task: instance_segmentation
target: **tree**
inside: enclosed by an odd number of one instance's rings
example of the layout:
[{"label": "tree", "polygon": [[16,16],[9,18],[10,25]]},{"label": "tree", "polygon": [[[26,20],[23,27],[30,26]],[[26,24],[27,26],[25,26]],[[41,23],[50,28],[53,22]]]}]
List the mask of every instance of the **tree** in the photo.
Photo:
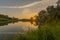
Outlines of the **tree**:
[{"label": "tree", "polygon": [[40,24],[42,24],[46,22],[48,15],[47,11],[43,10],[39,12],[38,15],[38,20]]},{"label": "tree", "polygon": [[50,12],[54,11],[54,6],[52,5],[53,6],[49,6],[46,8],[48,13],[52,13]]}]

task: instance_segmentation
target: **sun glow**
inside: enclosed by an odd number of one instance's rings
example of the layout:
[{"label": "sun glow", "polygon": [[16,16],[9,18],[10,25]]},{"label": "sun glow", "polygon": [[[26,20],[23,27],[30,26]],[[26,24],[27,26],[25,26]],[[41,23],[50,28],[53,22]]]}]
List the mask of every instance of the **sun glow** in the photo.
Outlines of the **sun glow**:
[{"label": "sun glow", "polygon": [[35,20],[35,17],[34,16],[38,13],[28,13],[30,14],[26,14],[18,17],[20,19],[25,18],[30,19],[32,16]]}]

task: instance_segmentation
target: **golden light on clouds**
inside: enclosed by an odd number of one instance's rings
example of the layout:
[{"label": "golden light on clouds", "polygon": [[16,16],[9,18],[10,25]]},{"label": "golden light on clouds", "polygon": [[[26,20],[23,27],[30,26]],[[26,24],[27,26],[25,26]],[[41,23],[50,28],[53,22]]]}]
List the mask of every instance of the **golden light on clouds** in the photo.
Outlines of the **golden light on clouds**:
[{"label": "golden light on clouds", "polygon": [[21,12],[23,13],[17,18],[21,18],[19,19],[24,18],[31,19],[29,18],[33,17],[38,14],[38,9],[33,10],[32,8],[32,10],[29,8],[25,9]]},{"label": "golden light on clouds", "polygon": [[35,13],[32,13],[24,15],[18,17],[19,19],[24,18],[30,19],[30,18],[35,16],[37,14]]}]

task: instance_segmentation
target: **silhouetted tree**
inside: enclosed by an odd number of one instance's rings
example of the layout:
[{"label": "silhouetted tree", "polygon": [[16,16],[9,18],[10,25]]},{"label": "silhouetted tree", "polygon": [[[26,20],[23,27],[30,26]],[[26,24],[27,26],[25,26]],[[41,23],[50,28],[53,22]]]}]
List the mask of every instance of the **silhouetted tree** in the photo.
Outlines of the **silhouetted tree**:
[{"label": "silhouetted tree", "polygon": [[39,20],[38,20],[41,24],[45,23],[45,22],[47,19],[48,14],[47,11],[43,10],[39,12],[38,15]]}]

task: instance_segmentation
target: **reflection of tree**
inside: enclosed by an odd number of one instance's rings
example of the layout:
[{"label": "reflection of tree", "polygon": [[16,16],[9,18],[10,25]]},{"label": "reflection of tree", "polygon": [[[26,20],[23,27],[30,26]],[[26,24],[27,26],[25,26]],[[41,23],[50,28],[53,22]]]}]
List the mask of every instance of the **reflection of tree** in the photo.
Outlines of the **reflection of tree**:
[{"label": "reflection of tree", "polygon": [[0,23],[0,26],[8,25],[8,23]]},{"label": "reflection of tree", "polygon": [[36,14],[35,16],[30,18],[30,23],[36,26],[38,25],[38,16]]},{"label": "reflection of tree", "polygon": [[38,24],[38,22],[33,21],[35,22],[33,22],[31,21],[29,22],[35,26],[39,25]]},{"label": "reflection of tree", "polygon": [[0,26],[4,26],[10,24],[8,23],[13,23],[13,24],[17,22],[18,21],[1,21],[0,24]]}]

